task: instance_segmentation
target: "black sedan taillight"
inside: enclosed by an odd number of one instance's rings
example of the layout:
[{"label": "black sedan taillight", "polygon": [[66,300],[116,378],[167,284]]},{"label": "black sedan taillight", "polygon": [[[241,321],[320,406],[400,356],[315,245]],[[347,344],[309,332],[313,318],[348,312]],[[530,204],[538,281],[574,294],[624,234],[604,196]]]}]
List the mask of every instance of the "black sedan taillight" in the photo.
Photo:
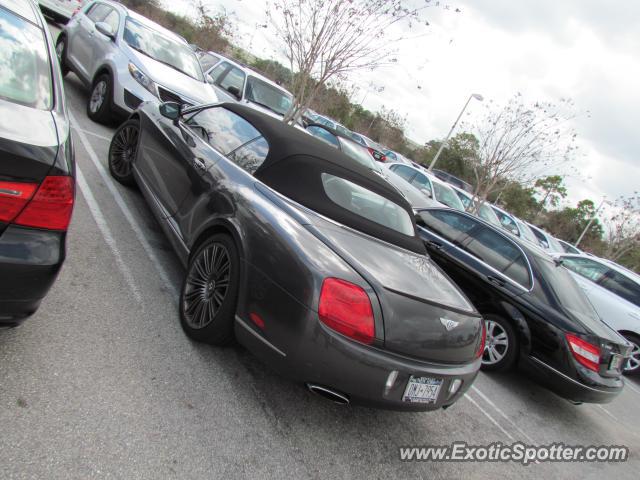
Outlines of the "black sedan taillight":
[{"label": "black sedan taillight", "polygon": [[28,227],[66,231],[70,221],[74,203],[74,179],[69,176],[47,176],[39,186],[34,183],[8,182],[0,182],[0,221]]}]

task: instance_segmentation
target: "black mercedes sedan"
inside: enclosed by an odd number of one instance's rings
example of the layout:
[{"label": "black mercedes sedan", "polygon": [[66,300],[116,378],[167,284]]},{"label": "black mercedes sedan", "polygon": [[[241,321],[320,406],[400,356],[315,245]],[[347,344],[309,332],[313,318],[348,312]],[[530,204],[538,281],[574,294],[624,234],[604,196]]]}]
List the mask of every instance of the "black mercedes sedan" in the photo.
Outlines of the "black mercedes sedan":
[{"label": "black mercedes sedan", "polygon": [[451,405],[467,390],[478,373],[484,337],[482,318],[453,282],[428,258],[417,232],[412,210],[401,195],[376,174],[349,157],[304,132],[243,105],[226,103],[183,109],[175,103],[144,103],[114,134],[108,160],[112,177],[124,184],[137,184],[187,269],[179,302],[180,321],[186,334],[195,340],[223,346],[234,338],[280,373],[306,385],[310,390],[341,404],[352,402],[399,410],[431,410]]},{"label": "black mercedes sedan", "polygon": [[29,0],[0,0],[0,28],[2,43],[0,50],[0,169],[0,325],[15,325],[36,311],[55,279],[65,258],[66,233],[71,218],[75,195],[75,171],[73,150],[61,76],[52,41],[45,22],[35,3]]},{"label": "black mercedes sedan", "polygon": [[624,339],[602,322],[584,294],[568,272],[542,250],[527,242],[523,242],[484,221],[469,214],[445,208],[431,208],[419,211],[417,218],[419,233],[432,257],[440,266],[463,290],[485,319],[487,335],[482,361],[484,370],[505,370],[517,364],[553,391],[575,403],[587,402],[608,403],[623,389],[622,370],[631,348]]}]

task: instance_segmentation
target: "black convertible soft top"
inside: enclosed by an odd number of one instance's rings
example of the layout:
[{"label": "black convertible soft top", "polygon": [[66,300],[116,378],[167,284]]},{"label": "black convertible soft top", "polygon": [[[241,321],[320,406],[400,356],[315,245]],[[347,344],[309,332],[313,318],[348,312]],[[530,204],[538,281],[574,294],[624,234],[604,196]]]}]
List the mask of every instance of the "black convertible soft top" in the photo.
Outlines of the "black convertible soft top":
[{"label": "black convertible soft top", "polygon": [[[224,107],[247,120],[261,133],[269,145],[268,155],[263,163],[254,173],[255,177],[283,195],[325,216],[345,225],[391,243],[421,254],[425,252],[425,247],[417,234],[414,216],[410,205],[403,196],[399,193],[380,176],[330,145],[308,134],[277,119],[244,105],[233,103],[224,103]],[[322,173],[342,178],[373,192],[401,207],[408,213],[413,225],[413,235],[406,235],[366,218],[340,206],[329,198],[322,181]]]}]

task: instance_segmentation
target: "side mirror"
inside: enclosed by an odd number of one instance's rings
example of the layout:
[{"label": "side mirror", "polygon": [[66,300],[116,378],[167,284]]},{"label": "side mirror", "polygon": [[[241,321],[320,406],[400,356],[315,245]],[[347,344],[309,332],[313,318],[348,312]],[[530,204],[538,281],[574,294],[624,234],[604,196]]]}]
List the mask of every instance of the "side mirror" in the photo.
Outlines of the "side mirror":
[{"label": "side mirror", "polygon": [[432,192],[428,190],[423,188],[424,189],[420,189],[421,192],[430,198],[433,198]]},{"label": "side mirror", "polygon": [[177,121],[181,114],[181,110],[182,108],[180,104],[176,102],[165,102],[160,105],[159,110],[162,116],[175,122]]},{"label": "side mirror", "polygon": [[207,73],[205,79],[206,77],[206,82],[213,85],[216,82],[210,73]]},{"label": "side mirror", "polygon": [[235,96],[235,97],[239,99],[241,98],[241,94],[240,89],[235,86],[228,86],[226,90],[231,94]]},{"label": "side mirror", "polygon": [[100,33],[108,37],[112,40],[116,39],[115,38],[115,33],[112,29],[110,25],[104,22],[97,22],[95,25],[95,29]]}]

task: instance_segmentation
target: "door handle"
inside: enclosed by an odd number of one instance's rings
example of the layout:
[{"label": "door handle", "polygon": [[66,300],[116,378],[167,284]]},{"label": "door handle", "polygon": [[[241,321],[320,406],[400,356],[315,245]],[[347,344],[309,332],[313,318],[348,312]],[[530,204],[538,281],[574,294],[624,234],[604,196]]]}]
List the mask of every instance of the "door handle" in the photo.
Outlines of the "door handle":
[{"label": "door handle", "polygon": [[440,250],[444,247],[443,246],[441,243],[431,240],[426,241],[426,242],[428,246],[436,250]]},{"label": "door handle", "polygon": [[198,169],[203,170],[201,171],[206,171],[206,163],[201,158],[197,157],[195,157],[193,161],[194,166]]},{"label": "door handle", "polygon": [[487,276],[487,280],[492,283],[497,285],[501,287],[504,287],[506,283],[505,281],[499,278],[492,276]]}]

